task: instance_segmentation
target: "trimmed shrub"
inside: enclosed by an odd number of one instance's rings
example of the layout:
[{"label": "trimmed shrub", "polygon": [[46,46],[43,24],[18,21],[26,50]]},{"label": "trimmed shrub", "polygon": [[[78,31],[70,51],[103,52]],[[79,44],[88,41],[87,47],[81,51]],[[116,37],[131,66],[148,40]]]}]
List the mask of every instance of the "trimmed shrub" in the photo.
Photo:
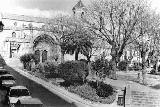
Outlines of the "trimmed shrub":
[{"label": "trimmed shrub", "polygon": [[53,62],[48,62],[48,61],[43,64],[43,65],[45,73],[45,77],[48,78],[55,78],[60,77],[58,75],[57,68],[56,64]]},{"label": "trimmed shrub", "polygon": [[95,102],[99,102],[105,104],[109,104],[113,103],[116,98],[116,94],[118,93],[114,92],[113,91],[112,95],[109,96],[104,98],[105,97],[99,97],[97,94],[97,90],[93,88],[93,87],[86,83],[87,84],[85,84],[78,86],[71,86],[67,88],[69,91],[81,96],[81,97],[89,100]]},{"label": "trimmed shrub", "polygon": [[44,63],[40,63],[35,65],[35,68],[31,71],[35,72],[44,73],[45,77],[48,78],[58,78],[59,76],[57,71],[57,67],[54,62],[46,62]]},{"label": "trimmed shrub", "polygon": [[80,86],[72,86],[68,87],[68,89],[69,91],[79,95],[84,98],[87,99],[91,100],[92,101],[98,102],[99,100],[98,101],[99,98],[96,93],[96,89],[92,88],[91,86],[87,84],[84,84]]},{"label": "trimmed shrub", "polygon": [[127,62],[126,61],[122,61],[118,63],[118,69],[122,71],[125,71],[127,67]]},{"label": "trimmed shrub", "polygon": [[44,64],[42,63],[38,63],[40,64],[36,64],[34,69],[31,71],[36,72],[40,72],[40,73],[44,72]]},{"label": "trimmed shrub", "polygon": [[101,58],[99,59],[98,59],[91,63],[92,69],[98,73],[108,75],[110,75],[111,65],[110,67],[110,62],[106,59]]},{"label": "trimmed shrub", "polygon": [[98,86],[96,90],[97,91],[97,95],[100,97],[107,97],[113,94],[114,91],[112,86],[104,83],[103,82],[99,82],[101,83],[98,83]]},{"label": "trimmed shrub", "polygon": [[72,85],[71,82],[67,81],[63,81],[65,82],[61,82],[60,84],[61,85],[59,86],[68,87]]},{"label": "trimmed shrub", "polygon": [[60,76],[62,78],[66,81],[74,82],[78,81],[76,82],[81,81],[85,81],[87,76],[88,76],[88,68],[87,64],[81,61],[67,61],[67,62],[59,64],[58,69],[58,73]]},{"label": "trimmed shrub", "polygon": [[98,85],[97,82],[91,81],[88,82],[88,83],[92,88],[96,89],[96,92],[99,97],[107,97],[113,94],[114,91],[112,86],[104,83],[105,82],[98,82]]},{"label": "trimmed shrub", "polygon": [[134,63],[133,69],[136,71],[141,70],[142,70],[142,63]]},{"label": "trimmed shrub", "polygon": [[31,53],[27,53],[29,54],[25,54],[20,57],[20,60],[23,64],[25,70],[27,67],[27,70],[31,70],[31,65],[29,63],[32,61],[30,60],[35,60],[35,55]]},{"label": "trimmed shrub", "polygon": [[5,66],[6,64],[5,60],[2,58],[2,55],[0,58],[0,66]]},{"label": "trimmed shrub", "polygon": [[44,66],[44,70],[45,72],[54,73],[56,71],[57,67],[54,62],[47,62],[49,61],[45,62],[43,66]]},{"label": "trimmed shrub", "polygon": [[156,70],[154,69],[153,68],[150,72],[150,74],[156,74]]},{"label": "trimmed shrub", "polygon": [[85,62],[87,65],[88,61],[85,59],[80,59],[79,61]]}]

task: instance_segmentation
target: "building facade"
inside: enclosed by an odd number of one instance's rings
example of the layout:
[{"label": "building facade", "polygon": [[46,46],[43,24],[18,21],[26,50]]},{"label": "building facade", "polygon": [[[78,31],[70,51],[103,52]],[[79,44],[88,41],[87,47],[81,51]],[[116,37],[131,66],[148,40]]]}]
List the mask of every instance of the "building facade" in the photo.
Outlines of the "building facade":
[{"label": "building facade", "polygon": [[2,15],[1,13],[1,18],[4,25],[4,30],[0,34],[1,39],[0,40],[0,44],[1,48],[0,52],[2,56],[7,58],[11,58],[15,57],[18,58],[22,55],[26,53],[35,53],[38,57],[39,58],[38,61],[40,62],[44,62],[47,60],[60,62],[61,52],[59,45],[57,45],[57,40],[56,42],[55,35],[57,35],[49,30],[48,29],[46,25],[52,22],[54,20],[50,19],[37,17],[26,16],[22,15],[9,14],[3,13]]}]

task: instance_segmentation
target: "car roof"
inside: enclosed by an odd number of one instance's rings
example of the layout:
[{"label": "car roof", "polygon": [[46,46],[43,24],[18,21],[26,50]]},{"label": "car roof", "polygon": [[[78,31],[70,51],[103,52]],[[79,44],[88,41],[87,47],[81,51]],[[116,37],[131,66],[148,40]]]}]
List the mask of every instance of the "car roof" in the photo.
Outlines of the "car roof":
[{"label": "car roof", "polygon": [[0,69],[0,73],[2,71],[8,71],[5,69]]},{"label": "car roof", "polygon": [[9,88],[11,89],[28,89],[24,86],[13,86],[11,87]]},{"label": "car roof", "polygon": [[9,74],[5,74],[0,77],[8,76],[12,76],[13,78],[13,75]]},{"label": "car roof", "polygon": [[41,102],[42,101],[37,98],[21,98],[23,99],[19,99],[19,103],[22,104],[44,104]]}]

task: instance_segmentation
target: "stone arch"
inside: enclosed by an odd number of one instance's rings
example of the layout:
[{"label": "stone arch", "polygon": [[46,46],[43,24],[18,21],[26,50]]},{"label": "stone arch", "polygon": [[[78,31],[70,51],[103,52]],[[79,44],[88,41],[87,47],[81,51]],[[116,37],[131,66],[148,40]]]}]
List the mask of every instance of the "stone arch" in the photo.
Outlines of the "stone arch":
[{"label": "stone arch", "polygon": [[39,42],[45,42],[50,44],[51,45],[55,45],[56,42],[55,42],[54,38],[53,38],[50,36],[46,34],[43,34],[39,36],[34,39],[33,44],[33,48],[37,46]]},{"label": "stone arch", "polygon": [[[33,46],[33,51],[36,52],[38,50],[40,58],[37,59],[41,60],[38,62],[44,63],[42,62],[49,61],[55,61],[55,59],[54,59],[56,54],[58,53],[56,52],[60,52],[59,50],[59,46],[57,42],[56,41],[56,40],[53,35],[51,36],[50,36],[47,34],[41,34],[41,35],[36,37],[33,41],[32,44],[33,42],[32,48]],[[57,59],[56,63],[58,61]]]}]

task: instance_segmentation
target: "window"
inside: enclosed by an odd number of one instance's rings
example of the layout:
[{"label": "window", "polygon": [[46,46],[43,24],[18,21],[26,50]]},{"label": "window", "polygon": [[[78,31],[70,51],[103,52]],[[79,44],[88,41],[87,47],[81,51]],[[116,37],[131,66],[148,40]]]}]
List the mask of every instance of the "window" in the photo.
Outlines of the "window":
[{"label": "window", "polygon": [[47,51],[45,49],[42,53],[42,62],[45,62],[47,59]]},{"label": "window", "polygon": [[37,65],[40,61],[40,51],[38,50],[36,50],[35,53],[36,60],[35,62]]},{"label": "window", "polygon": [[12,32],[12,37],[16,37],[16,33],[14,32]]}]

